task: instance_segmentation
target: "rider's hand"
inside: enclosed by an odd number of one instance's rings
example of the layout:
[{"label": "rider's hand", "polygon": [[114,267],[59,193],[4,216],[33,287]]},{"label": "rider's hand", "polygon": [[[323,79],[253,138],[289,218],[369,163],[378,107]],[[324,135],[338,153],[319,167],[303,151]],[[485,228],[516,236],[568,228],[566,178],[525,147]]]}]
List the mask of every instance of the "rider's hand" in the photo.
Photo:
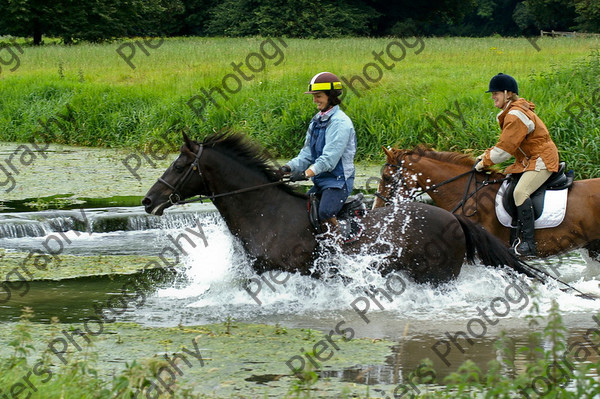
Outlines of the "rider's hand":
[{"label": "rider's hand", "polygon": [[483,171],[485,167],[484,168],[483,160],[479,159],[481,160],[476,161],[475,166],[474,164],[474,168],[477,172],[481,172]]},{"label": "rider's hand", "polygon": [[279,180],[280,180],[285,176],[290,174],[291,172],[291,168],[287,165],[283,165],[278,169],[276,173]]},{"label": "rider's hand", "polygon": [[290,181],[293,182],[305,180],[308,180],[308,178],[305,173],[306,172],[303,172],[299,173],[295,173],[290,175]]}]

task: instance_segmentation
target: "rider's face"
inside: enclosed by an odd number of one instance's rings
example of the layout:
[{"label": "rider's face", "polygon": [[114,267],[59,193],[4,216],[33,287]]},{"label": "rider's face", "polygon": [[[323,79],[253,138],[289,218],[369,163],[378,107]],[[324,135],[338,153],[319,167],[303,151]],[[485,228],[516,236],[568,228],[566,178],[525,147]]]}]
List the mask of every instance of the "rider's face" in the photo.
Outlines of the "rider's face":
[{"label": "rider's face", "polygon": [[494,106],[501,109],[504,107],[506,98],[504,92],[502,91],[496,91],[492,92],[492,99],[494,103]]},{"label": "rider's face", "polygon": [[323,92],[316,92],[318,93],[313,93],[313,102],[316,104],[319,111],[326,111],[328,106],[328,96]]}]

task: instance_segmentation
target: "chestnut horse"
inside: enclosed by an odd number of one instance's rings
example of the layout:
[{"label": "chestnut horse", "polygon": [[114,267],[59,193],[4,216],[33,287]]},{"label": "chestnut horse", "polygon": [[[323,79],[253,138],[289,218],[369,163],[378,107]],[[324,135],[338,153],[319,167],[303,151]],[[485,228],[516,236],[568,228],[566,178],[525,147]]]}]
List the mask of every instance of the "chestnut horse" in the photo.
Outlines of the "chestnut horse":
[{"label": "chestnut horse", "polygon": [[[307,196],[294,191],[293,187],[281,181],[265,152],[239,133],[213,134],[200,143],[192,141],[184,134],[184,143],[177,158],[149,190],[142,202],[148,214],[162,215],[165,209],[195,195],[211,200],[225,221],[232,234],[238,238],[254,262],[253,267],[259,273],[271,270],[279,270],[312,274],[311,268],[321,242],[312,227],[307,212]],[[417,282],[443,283],[457,277],[465,258],[472,261],[475,251],[485,265],[507,266],[543,281],[545,278],[512,255],[500,240],[466,218],[453,214],[435,206],[419,203],[408,203],[397,206],[372,210],[362,219],[363,233],[358,241],[341,245],[340,249],[346,253],[379,255],[378,270],[383,274],[403,269]]]},{"label": "chestnut horse", "polygon": [[[506,175],[493,171],[475,172],[473,168],[475,159],[467,155],[454,152],[439,152],[423,146],[419,146],[412,150],[392,149],[384,148],[387,160],[382,172],[378,195],[373,207],[384,207],[386,200],[398,196],[410,196],[415,190],[428,193],[438,207],[467,216],[503,241],[507,246],[509,239],[509,229],[500,224],[496,216],[495,207],[495,197]],[[559,226],[552,228],[536,229],[535,234],[538,256],[545,257],[561,253],[578,248],[586,248],[592,257],[598,258],[600,251],[600,178],[574,181],[568,195],[566,216]]]}]

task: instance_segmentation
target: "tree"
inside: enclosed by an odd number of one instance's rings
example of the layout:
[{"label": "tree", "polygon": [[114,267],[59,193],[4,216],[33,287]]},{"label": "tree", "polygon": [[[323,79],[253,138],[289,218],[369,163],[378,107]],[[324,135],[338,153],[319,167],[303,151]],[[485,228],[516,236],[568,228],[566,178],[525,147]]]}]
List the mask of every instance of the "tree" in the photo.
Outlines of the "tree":
[{"label": "tree", "polygon": [[521,31],[531,34],[535,33],[538,29],[535,26],[535,19],[533,14],[531,10],[527,6],[525,2],[522,2],[517,4],[513,13],[513,19]]},{"label": "tree", "polygon": [[448,33],[462,36],[466,35],[473,36],[487,36],[495,34],[499,34],[505,36],[517,36],[523,33],[513,19],[513,14],[515,9],[521,0],[476,0],[475,5],[471,11],[462,20],[457,22],[449,27]]},{"label": "tree", "polygon": [[578,15],[576,19],[578,29],[580,29],[589,32],[600,32],[600,3],[596,0],[575,0],[575,8]]},{"label": "tree", "polygon": [[306,38],[333,37],[352,35],[369,35],[372,31],[372,23],[378,14],[374,9],[359,2],[353,3],[346,1],[324,0],[317,2],[309,0],[224,0],[211,11],[211,18],[208,24],[208,33],[215,35],[242,36],[251,35],[302,37]]},{"label": "tree", "polygon": [[42,0],[0,0],[0,9],[3,10],[0,19],[0,32],[17,36],[31,36],[35,45],[41,44],[42,40],[42,35],[47,32],[52,22],[52,18],[54,5],[50,5]]},{"label": "tree", "polygon": [[0,29],[2,33],[18,36],[32,37],[35,45],[42,44],[42,35],[49,35],[61,37],[65,43],[69,44],[74,40],[101,41],[125,36],[144,35],[160,35],[176,33],[179,27],[176,21],[177,17],[183,14],[184,9],[181,0],[95,0],[84,2],[73,0],[57,0],[47,3],[42,0],[0,0],[0,8],[4,11],[0,17]]},{"label": "tree", "polygon": [[179,34],[188,35],[207,35],[207,28],[210,18],[210,10],[218,4],[218,0],[184,0],[184,6],[185,10],[183,15],[183,19],[181,24]]},{"label": "tree", "polygon": [[408,0],[391,1],[387,0],[372,0],[373,8],[378,12],[380,16],[377,20],[377,29],[375,33],[378,35],[385,35],[389,34],[398,35],[412,35],[416,34],[421,35],[444,34],[449,26],[462,19],[466,14],[474,8],[477,0],[424,0],[420,1]]},{"label": "tree", "polygon": [[575,24],[575,20],[577,16],[575,9],[575,4],[573,0],[527,0],[523,2],[528,12],[533,18],[534,23],[537,29],[544,30],[560,30],[564,31],[573,29]]}]

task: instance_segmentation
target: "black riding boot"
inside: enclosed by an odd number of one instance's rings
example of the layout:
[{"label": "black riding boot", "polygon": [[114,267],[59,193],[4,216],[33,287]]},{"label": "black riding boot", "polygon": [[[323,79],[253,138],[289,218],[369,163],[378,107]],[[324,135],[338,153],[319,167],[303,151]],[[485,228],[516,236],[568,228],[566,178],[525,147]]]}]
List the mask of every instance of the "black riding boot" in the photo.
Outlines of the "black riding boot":
[{"label": "black riding boot", "polygon": [[536,256],[537,252],[534,236],[534,214],[531,199],[528,198],[522,205],[517,207],[517,212],[521,229],[521,241],[514,248],[515,253],[520,256]]}]

